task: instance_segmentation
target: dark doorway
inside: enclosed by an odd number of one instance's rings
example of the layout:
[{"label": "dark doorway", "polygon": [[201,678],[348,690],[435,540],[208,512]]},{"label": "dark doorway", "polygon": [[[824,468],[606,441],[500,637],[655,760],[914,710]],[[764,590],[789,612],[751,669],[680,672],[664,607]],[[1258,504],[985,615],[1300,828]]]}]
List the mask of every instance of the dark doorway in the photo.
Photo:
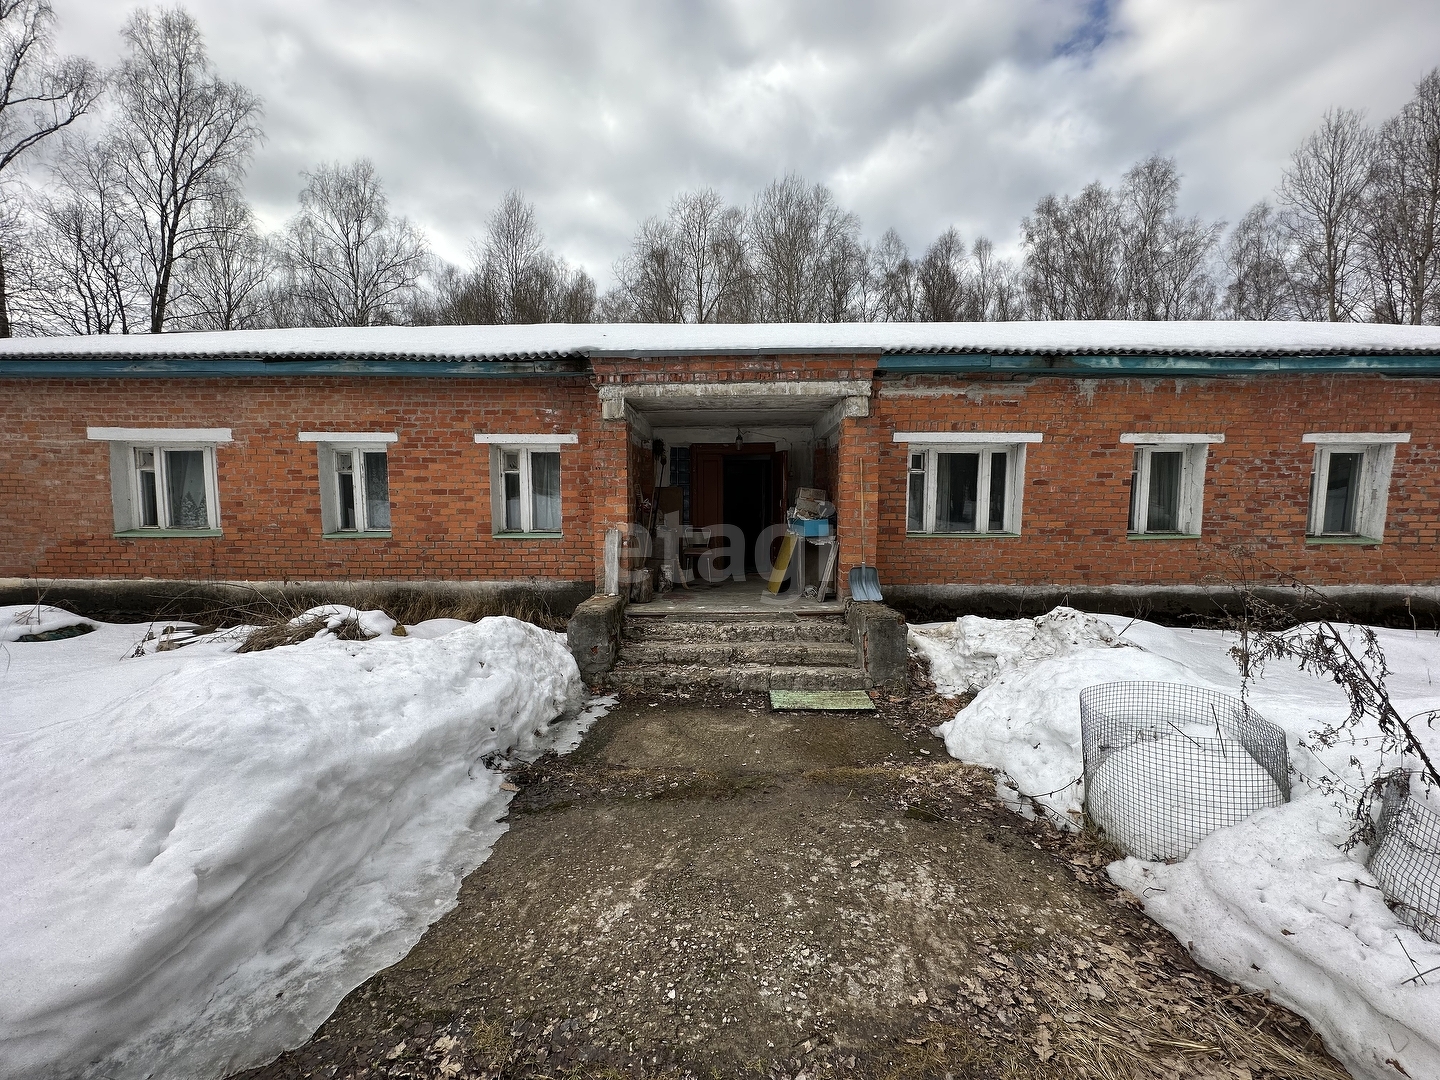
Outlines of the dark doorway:
[{"label": "dark doorway", "polygon": [[745,538],[745,573],[757,572],[755,545],[761,533],[773,523],[772,500],[772,454],[732,454],[723,458],[723,506],[724,520],[741,531]]}]

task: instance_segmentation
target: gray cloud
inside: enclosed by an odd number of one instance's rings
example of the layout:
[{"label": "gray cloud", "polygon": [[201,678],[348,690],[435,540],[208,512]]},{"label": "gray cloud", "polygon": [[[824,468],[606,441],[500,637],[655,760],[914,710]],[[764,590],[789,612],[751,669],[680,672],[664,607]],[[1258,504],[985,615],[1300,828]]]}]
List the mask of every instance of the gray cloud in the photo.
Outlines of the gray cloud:
[{"label": "gray cloud", "polygon": [[[639,219],[661,211],[680,189],[709,183],[739,203],[786,169],[828,184],[875,237],[891,224],[916,248],[949,225],[1013,245],[1018,220],[1046,191],[1072,191],[1094,178],[1112,181],[1133,161],[1155,149],[1176,156],[1187,177],[1187,210],[1233,220],[1272,189],[1288,154],[1328,106],[1342,104],[1389,116],[1440,57],[1440,4],[1392,2],[1209,0],[1041,0],[863,3],[858,2],[645,4],[630,0],[471,4],[460,0],[386,4],[373,0],[190,0],[219,69],[265,96],[267,141],[251,168],[248,192],[267,222],[276,226],[293,211],[302,171],[322,161],[372,157],[398,209],[425,227],[440,253],[458,261],[508,187],[527,192],[556,248],[605,282]],[[124,10],[102,0],[57,0],[61,47],[113,63]]]}]

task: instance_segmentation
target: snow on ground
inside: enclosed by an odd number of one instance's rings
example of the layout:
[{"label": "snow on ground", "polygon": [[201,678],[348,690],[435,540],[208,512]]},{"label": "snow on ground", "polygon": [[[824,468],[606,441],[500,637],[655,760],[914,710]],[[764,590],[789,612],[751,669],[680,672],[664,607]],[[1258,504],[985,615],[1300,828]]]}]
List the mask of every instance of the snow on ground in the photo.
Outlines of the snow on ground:
[{"label": "snow on ground", "polygon": [[0,720],[0,867],[0,1076],[215,1077],[262,1062],[305,1039],[351,988],[406,954],[429,924],[453,906],[462,877],[484,860],[505,826],[499,823],[511,797],[489,756],[570,749],[607,701],[576,715],[581,680],[561,636],[509,618],[417,627],[365,641],[316,640],[263,652],[234,655],[238,635],[217,636],[162,653],[136,649],[149,627],[96,624],[95,632],[63,640],[19,643],[9,628],[66,625],[66,616],[48,608],[0,608]]},{"label": "snow on ground", "polygon": [[[1147,912],[1184,942],[1198,960],[1232,981],[1265,991],[1309,1020],[1356,1077],[1440,1077],[1440,948],[1401,924],[1389,910],[1364,864],[1365,850],[1343,851],[1350,824],[1347,810],[1295,774],[1292,802],[1257,812],[1239,824],[1212,833],[1182,861],[1166,863],[1125,859],[1110,866],[1111,878],[1141,898]],[[912,645],[930,659],[942,693],[979,689],[974,701],[939,729],[952,756],[1000,769],[1008,783],[1063,819],[1078,820],[1083,793],[1078,694],[1086,686],[1119,680],[1180,682],[1238,696],[1241,682],[1228,651],[1234,640],[1218,631],[1169,629],[1148,622],[1061,610],[1036,620],[967,620],[912,628]],[[1358,732],[1359,741],[1312,753],[1300,745],[1314,730],[1345,718],[1349,705],[1337,685],[1277,661],[1251,687],[1247,701],[1257,712],[1286,731],[1293,772],[1312,776],[1329,770],[1353,784],[1360,779],[1352,754],[1370,776],[1381,765],[1371,727]],[[1391,672],[1387,686],[1402,716],[1440,707],[1440,635],[1377,629]],[[1426,731],[1429,753],[1440,751],[1440,731]]]}]

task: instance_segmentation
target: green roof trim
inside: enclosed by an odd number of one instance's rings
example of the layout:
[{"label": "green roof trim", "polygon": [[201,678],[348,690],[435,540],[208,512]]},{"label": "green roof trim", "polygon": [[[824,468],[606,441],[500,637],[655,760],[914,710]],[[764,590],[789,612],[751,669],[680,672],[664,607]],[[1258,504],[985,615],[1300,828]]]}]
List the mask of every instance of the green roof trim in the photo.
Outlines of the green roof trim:
[{"label": "green roof trim", "polygon": [[883,374],[958,374],[984,372],[1083,377],[1162,377],[1293,374],[1371,374],[1440,376],[1440,355],[1389,354],[1363,355],[1231,356],[1179,355],[1059,355],[896,353],[880,357],[877,369]]}]

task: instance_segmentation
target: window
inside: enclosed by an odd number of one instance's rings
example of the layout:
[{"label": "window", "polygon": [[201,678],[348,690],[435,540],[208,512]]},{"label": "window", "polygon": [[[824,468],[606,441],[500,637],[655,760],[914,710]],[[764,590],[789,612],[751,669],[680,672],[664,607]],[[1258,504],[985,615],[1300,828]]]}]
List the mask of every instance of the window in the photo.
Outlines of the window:
[{"label": "window", "polygon": [[1410,441],[1408,433],[1315,433],[1303,435],[1303,441],[1316,445],[1312,475],[1308,535],[1315,540],[1363,540],[1378,543],[1383,536],[1389,485],[1397,443]]},{"label": "window", "polygon": [[1204,475],[1210,443],[1224,443],[1222,434],[1140,434],[1122,434],[1121,444],[1134,444],[1128,532],[1133,537],[1154,536],[1198,536],[1201,532]]},{"label": "window", "polygon": [[579,441],[575,435],[546,435],[536,436],[475,434],[476,441],[490,446],[492,489],[492,532],[497,535],[526,534],[558,535],[562,530],[560,445]]},{"label": "window", "polygon": [[215,444],[232,440],[229,429],[125,429],[92,427],[86,430],[88,439],[110,442],[113,517],[116,534],[216,533],[219,529],[218,492],[215,456]]},{"label": "window", "polygon": [[299,441],[318,443],[322,533],[331,538],[390,536],[391,520],[388,457],[388,444],[397,440],[395,433],[357,432],[300,432]]},{"label": "window", "polygon": [[914,534],[1013,535],[1020,532],[1021,484],[1026,443],[1040,441],[1040,435],[977,433],[896,433],[895,440],[907,443],[907,532]]}]

